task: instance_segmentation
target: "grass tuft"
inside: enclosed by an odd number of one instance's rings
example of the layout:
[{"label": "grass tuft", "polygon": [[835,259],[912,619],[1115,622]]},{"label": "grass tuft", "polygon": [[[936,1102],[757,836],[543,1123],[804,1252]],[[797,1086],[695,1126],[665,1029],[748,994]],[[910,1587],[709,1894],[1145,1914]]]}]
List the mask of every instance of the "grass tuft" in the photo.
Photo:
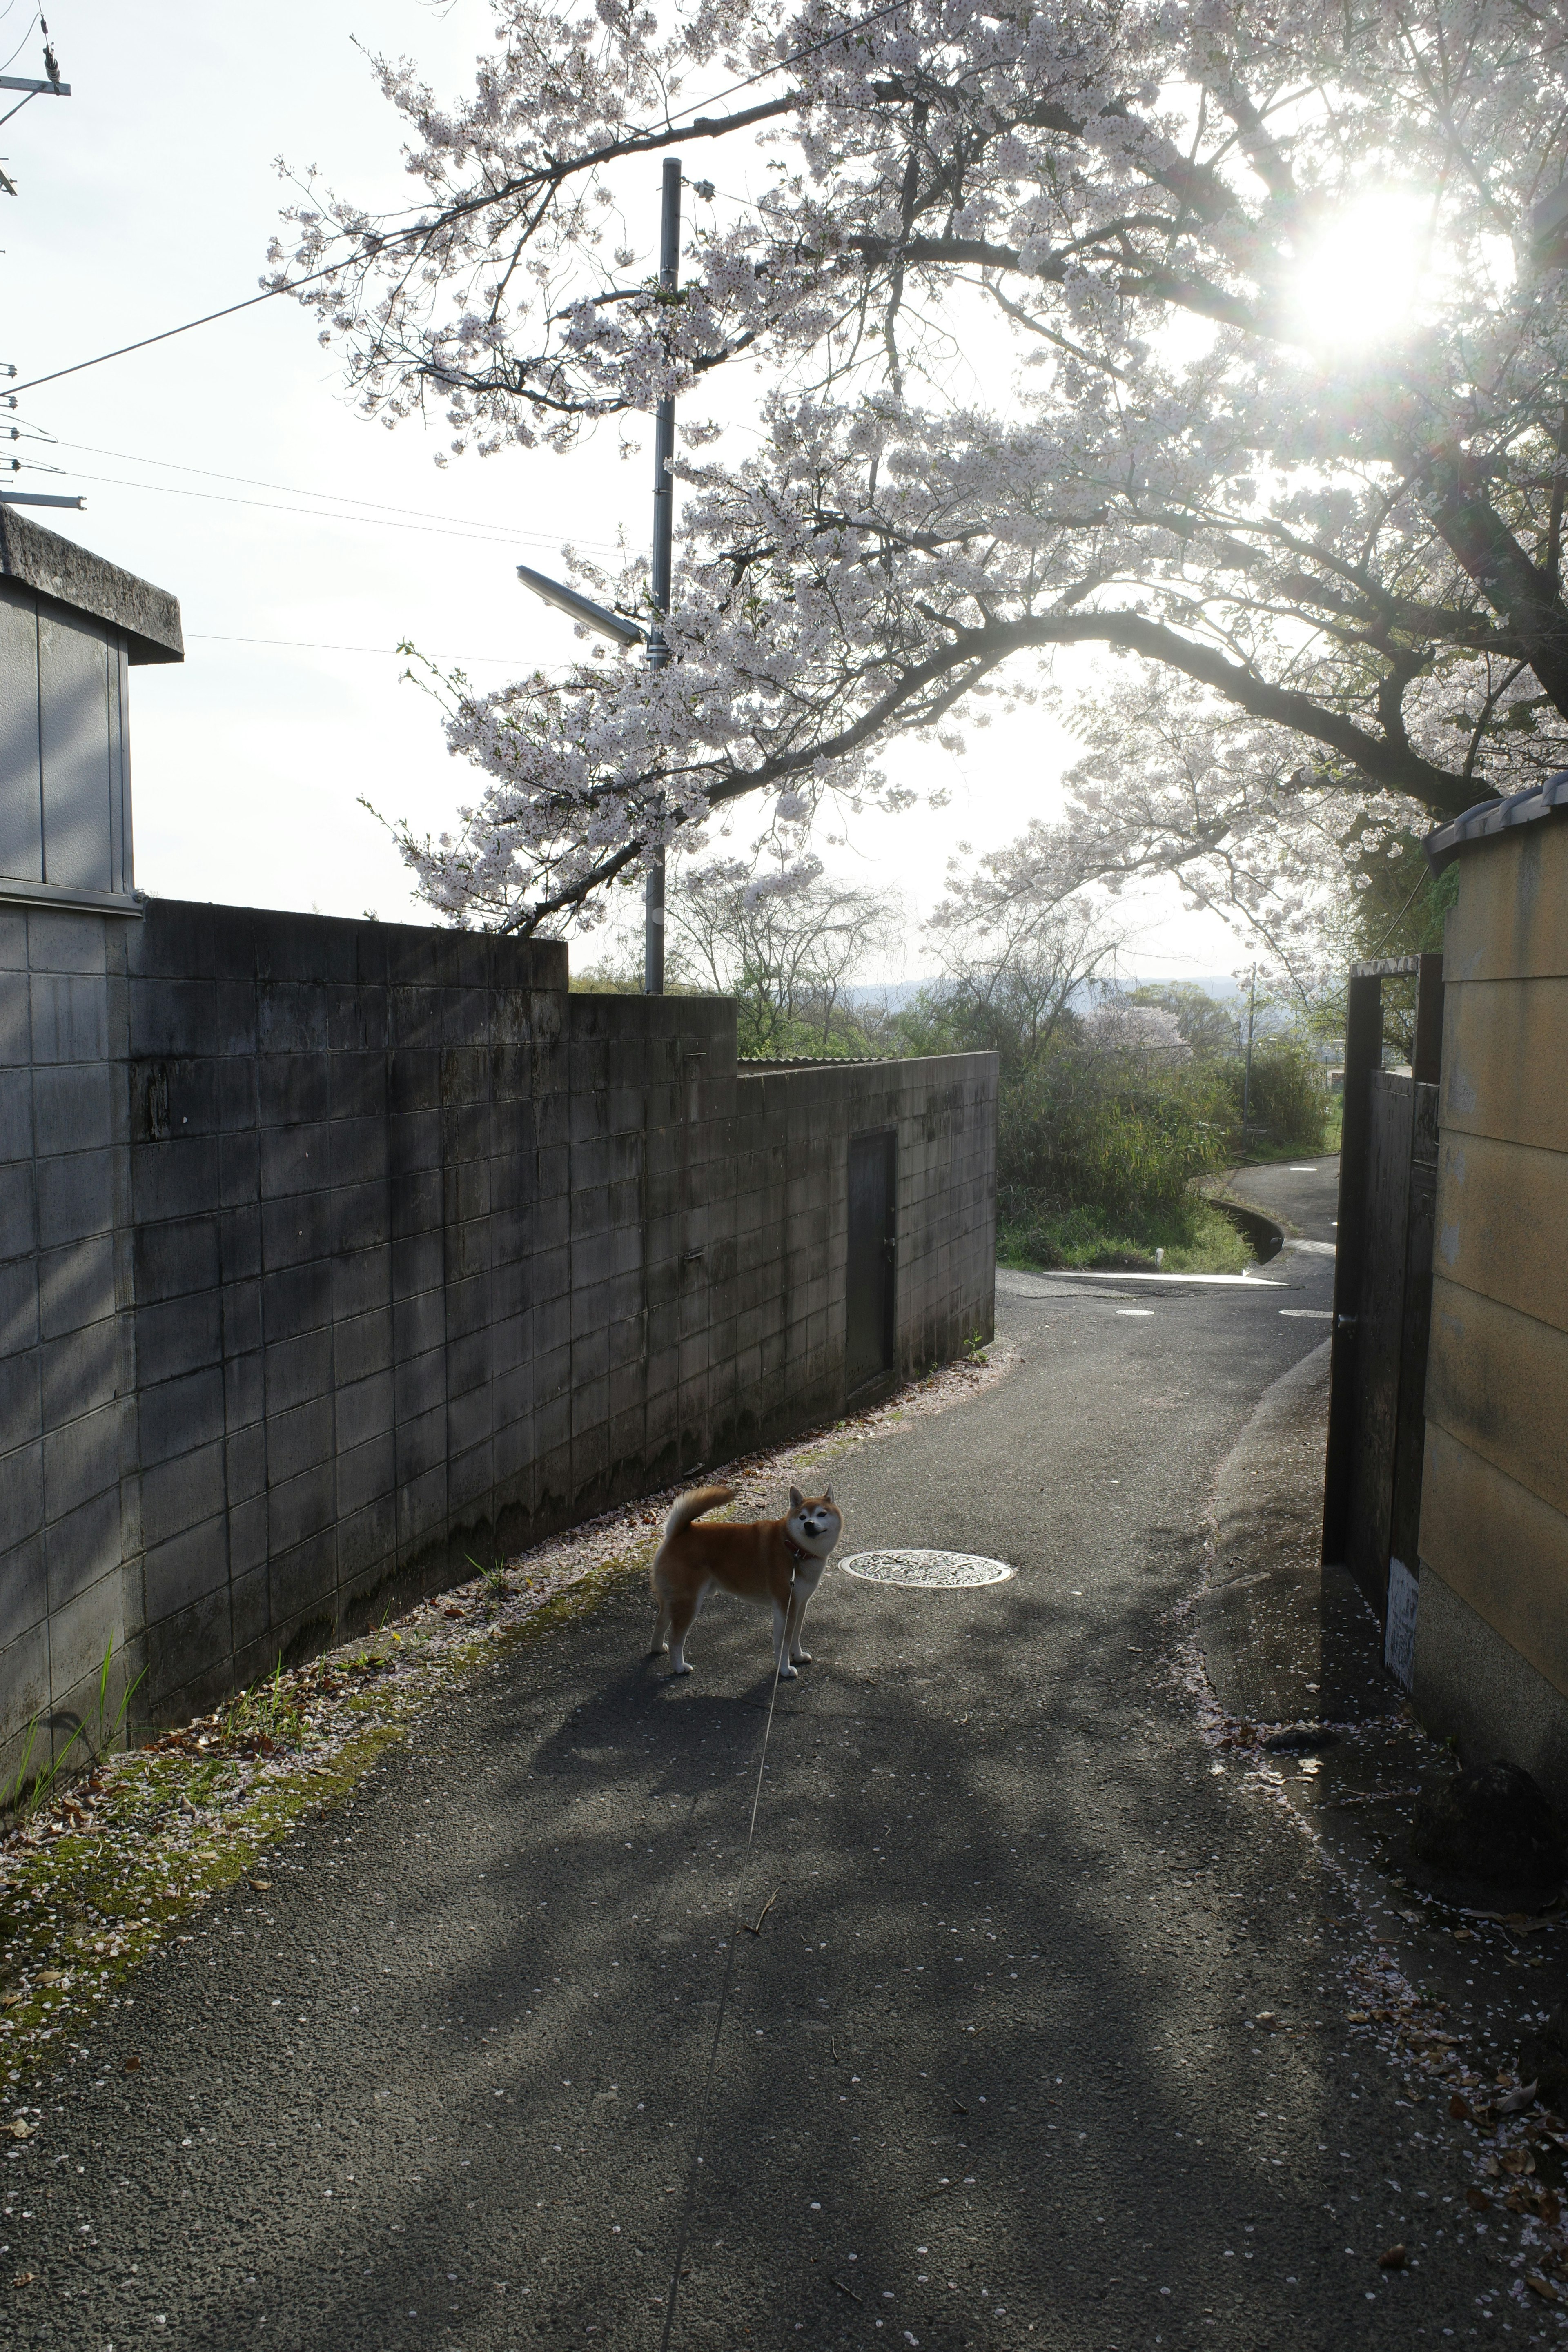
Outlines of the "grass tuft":
[{"label": "grass tuft", "polygon": [[1116,1215],[1091,1205],[1059,1212],[1037,1208],[1015,1195],[998,1204],[998,1260],[1003,1265],[1023,1270],[1155,1271],[1155,1249],[1163,1250],[1163,1270],[1172,1273],[1239,1273],[1257,1262],[1250,1246],[1234,1223],[1208,1200],[1194,1194],[1170,1209],[1153,1213]]}]

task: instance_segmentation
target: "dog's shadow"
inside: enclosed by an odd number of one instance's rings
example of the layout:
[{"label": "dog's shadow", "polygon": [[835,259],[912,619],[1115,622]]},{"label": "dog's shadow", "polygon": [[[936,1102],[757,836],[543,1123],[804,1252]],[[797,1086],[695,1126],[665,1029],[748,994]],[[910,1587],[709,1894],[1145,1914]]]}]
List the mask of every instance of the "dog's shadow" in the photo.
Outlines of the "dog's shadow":
[{"label": "dog's shadow", "polygon": [[[705,1687],[700,1669],[679,1678],[670,1674],[667,1656],[646,1655],[605,1677],[534,1749],[531,1769],[566,1778],[578,1776],[587,1762],[627,1752],[629,1740],[653,1737],[653,1754],[695,1758],[700,1750],[706,1769],[717,1745],[752,1744],[771,1708],[775,1721],[783,1723],[810,1694],[813,1667],[805,1666],[794,1683],[775,1682],[771,1664],[741,1688],[714,1689],[711,1679]],[[719,1679],[723,1670],[715,1659],[712,1678]]]}]

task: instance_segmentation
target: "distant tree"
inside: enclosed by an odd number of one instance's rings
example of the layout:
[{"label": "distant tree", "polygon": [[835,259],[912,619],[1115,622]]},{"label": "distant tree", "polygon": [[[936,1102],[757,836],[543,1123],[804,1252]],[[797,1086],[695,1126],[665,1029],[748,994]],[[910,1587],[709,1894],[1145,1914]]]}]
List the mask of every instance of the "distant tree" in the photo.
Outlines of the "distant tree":
[{"label": "distant tree", "polygon": [[1138,1003],[1122,994],[1109,996],[1087,1013],[1080,1026],[1088,1048],[1127,1071],[1175,1070],[1193,1059],[1193,1050],[1175,1013],[1166,1008]]},{"label": "distant tree", "polygon": [[846,992],[868,963],[896,955],[902,941],[903,909],[896,895],[831,878],[817,860],[769,847],[756,861],[718,860],[679,873],[666,915],[678,972],[739,1002],[741,1052],[754,1056],[864,1052],[869,1043],[866,1024],[857,1018]]},{"label": "distant tree", "polygon": [[1236,1055],[1241,1045],[1240,1028],[1236,1012],[1194,982],[1183,982],[1141,985],[1130,992],[1129,1003],[1159,1009],[1172,1015],[1193,1055],[1200,1060],[1217,1061]]},{"label": "distant tree", "polygon": [[1005,1074],[1027,1062],[1071,1014],[1073,1003],[1119,943],[1080,869],[1054,855],[1055,839],[1040,828],[1037,836],[978,857],[966,849],[948,864],[945,896],[923,928],[943,967],[942,979],[899,1020],[901,1030],[915,1050],[984,1048],[998,1051]]}]

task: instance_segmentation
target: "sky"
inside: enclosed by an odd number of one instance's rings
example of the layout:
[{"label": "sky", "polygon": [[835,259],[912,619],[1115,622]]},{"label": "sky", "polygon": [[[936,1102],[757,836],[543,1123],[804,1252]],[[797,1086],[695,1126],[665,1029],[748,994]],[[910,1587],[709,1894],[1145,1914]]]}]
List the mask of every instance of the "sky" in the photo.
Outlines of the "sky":
[{"label": "sky", "polygon": [[[390,431],[354,414],[307,311],[280,299],[26,394],[16,421],[57,436],[56,448],[21,441],[14,453],[62,469],[17,477],[16,487],[81,493],[86,511],[37,512],[37,519],[180,597],[186,662],[134,673],[131,698],[137,883],[153,895],[429,922],[382,819],[439,833],[479,780],[446,751],[439,711],[394,650],[405,639],[484,685],[580,651],[569,622],[528,597],[514,577],[518,561],[554,569],[563,541],[604,555],[649,525],[649,460],[619,461],[614,428],[566,457],[521,451],[436,467],[445,436],[414,422]],[[33,99],[0,132],[0,159],[19,194],[0,198],[1,356],[26,381],[243,299],[255,291],[289,189],[275,167],[279,156],[373,207],[409,204],[397,119],[375,86],[365,50],[411,55],[440,95],[467,90],[491,22],[483,0],[278,0],[267,10],[47,0],[47,15],[69,99]],[[958,758],[932,747],[895,747],[885,764],[919,792],[944,791],[947,807],[857,819],[821,852],[835,870],[901,895],[909,911],[902,959],[868,977],[900,980],[934,968],[919,931],[957,842],[993,848],[1058,809],[1071,740],[1037,714],[998,722]],[[1235,970],[1244,952],[1216,917],[1188,914],[1169,889],[1123,911],[1126,970],[1147,979]],[[41,74],[41,37],[28,0],[0,5],[0,72]],[[647,243],[657,241],[658,164],[647,166]]]}]

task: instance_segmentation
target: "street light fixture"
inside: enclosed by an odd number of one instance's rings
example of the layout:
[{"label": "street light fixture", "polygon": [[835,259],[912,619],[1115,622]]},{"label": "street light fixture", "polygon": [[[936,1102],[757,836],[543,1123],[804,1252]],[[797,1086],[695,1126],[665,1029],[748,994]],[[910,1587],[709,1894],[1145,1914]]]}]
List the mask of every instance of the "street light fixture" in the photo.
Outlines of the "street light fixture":
[{"label": "street light fixture", "polygon": [[516,568],[519,580],[544,602],[567,614],[576,621],[624,645],[646,645],[648,634],[638,625],[602,606],[577,591],[521,562]]}]

